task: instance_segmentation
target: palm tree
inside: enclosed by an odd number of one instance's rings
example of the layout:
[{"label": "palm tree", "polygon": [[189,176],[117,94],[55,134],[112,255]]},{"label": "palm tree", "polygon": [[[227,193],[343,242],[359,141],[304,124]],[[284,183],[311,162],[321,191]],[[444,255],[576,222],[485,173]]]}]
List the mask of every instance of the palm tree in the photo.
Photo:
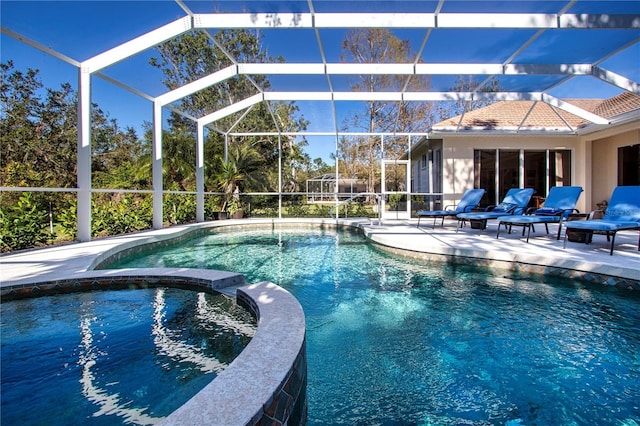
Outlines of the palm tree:
[{"label": "palm tree", "polygon": [[257,191],[263,188],[266,181],[261,168],[263,161],[257,150],[252,146],[246,143],[234,145],[229,151],[227,160],[219,156],[219,168],[213,177],[213,181],[219,190],[224,193],[224,198],[222,210],[226,210],[228,204],[232,197],[237,197],[239,202],[239,192],[250,188]]},{"label": "palm tree", "polygon": [[[195,186],[195,172],[196,144],[195,137],[184,129],[173,129],[171,132],[163,131],[162,139],[163,141],[163,160],[162,164],[163,174],[163,187],[167,188],[177,186],[179,190],[192,190]],[[149,181],[152,173],[152,154],[150,148],[141,158],[135,177],[140,180],[145,180]],[[152,145],[152,133],[150,128],[145,133],[145,138],[148,146]]]}]

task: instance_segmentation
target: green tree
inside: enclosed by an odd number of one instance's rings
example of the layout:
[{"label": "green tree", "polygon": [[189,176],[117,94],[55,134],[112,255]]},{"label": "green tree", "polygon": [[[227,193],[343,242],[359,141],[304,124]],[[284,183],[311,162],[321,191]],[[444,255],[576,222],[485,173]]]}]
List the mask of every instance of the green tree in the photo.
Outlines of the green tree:
[{"label": "green tree", "polygon": [[237,197],[238,192],[245,191],[247,187],[255,188],[256,191],[265,189],[265,174],[261,166],[262,162],[259,152],[251,146],[246,144],[237,144],[232,147],[226,160],[222,156],[217,157],[219,164],[218,173],[212,178],[212,182],[215,187],[224,194],[223,203],[220,210],[225,211],[232,197]]},{"label": "green tree", "polygon": [[[431,104],[396,102],[366,101],[362,111],[355,114],[343,124],[343,128],[360,129],[368,133],[381,132],[406,132],[427,129],[433,118]],[[409,41],[399,39],[387,29],[357,29],[348,31],[342,46],[341,61],[353,63],[415,63],[416,55],[412,53]],[[339,144],[338,159],[352,166],[350,171],[366,176],[368,191],[374,191],[379,180],[377,164],[381,158],[396,158],[407,149],[406,138],[393,138],[385,139],[384,154],[382,150],[381,138],[372,136],[341,138]],[[425,90],[430,87],[430,79],[426,76],[402,76],[386,75],[363,75],[356,77],[351,83],[352,90],[366,92]]]},{"label": "green tree", "polygon": [[[63,83],[58,90],[44,88],[38,77],[39,71],[30,69],[25,72],[15,70],[12,62],[0,63],[0,176],[1,184],[5,186],[57,188],[75,188],[77,184],[76,155],[77,145],[77,95],[69,83]],[[95,103],[92,107],[92,166],[94,187],[115,188],[129,188],[135,180],[135,166],[144,147],[139,142],[133,129],[120,130],[116,120],[111,119]],[[35,192],[30,195],[29,206],[35,206],[35,211],[48,213],[51,208],[54,218],[58,217],[64,224],[61,229],[70,231],[68,236],[72,238],[75,233],[70,223],[74,216],[75,195],[71,192]],[[22,208],[26,205],[19,192],[6,191],[0,200],[0,208],[6,213]],[[118,217],[106,215],[113,223],[118,221]],[[110,201],[117,202],[119,197],[115,193]],[[27,223],[13,221],[26,229]],[[97,203],[101,202],[106,197],[98,197]],[[119,229],[116,225],[107,229]]]},{"label": "green tree", "polygon": [[[193,31],[165,43],[157,48],[159,56],[151,59],[151,64],[162,70],[165,78],[163,82],[168,89],[173,89],[221,70],[237,62],[272,62],[282,59],[269,57],[263,48],[260,34],[246,30],[223,30],[212,35],[202,31]],[[262,75],[247,76],[242,74],[225,80],[180,100],[180,109],[192,117],[200,117],[242,100],[270,87],[269,81]],[[274,102],[269,105],[262,103],[254,106],[247,114],[243,111],[221,119],[214,124],[216,129],[241,133],[303,130],[307,124],[305,120],[295,116],[300,112],[294,103]],[[266,181],[270,190],[277,190],[277,167],[279,158],[277,137],[252,135],[230,137],[229,145],[249,146],[258,151],[260,158],[260,167],[268,172]],[[288,181],[292,180],[299,163],[306,161],[302,150],[305,142],[288,137],[283,144],[283,164]],[[225,140],[222,134],[213,131],[208,134],[205,144],[205,159],[213,159],[225,155]],[[179,114],[172,112],[169,119],[170,129],[191,129],[195,135],[195,126],[192,121]],[[222,161],[206,161],[205,173],[209,182],[222,172]],[[246,189],[254,191],[259,190],[247,182]]]},{"label": "green tree", "polygon": [[[9,186],[34,186],[72,188],[76,186],[77,110],[77,95],[69,83],[63,83],[59,90],[44,88],[38,77],[39,71],[29,69],[25,73],[13,69],[13,62],[1,63],[0,100],[2,104],[0,115],[0,166],[2,170],[3,184]],[[110,119],[95,103],[92,107],[92,169],[95,175],[104,174],[98,181],[103,182],[122,164],[134,161],[139,156],[140,146],[134,129],[120,130],[116,120]],[[107,188],[112,183],[104,183]],[[123,178],[119,183],[126,184]]]},{"label": "green tree", "polygon": [[34,200],[30,193],[21,193],[18,203],[7,208],[0,208],[0,251],[6,251],[26,249],[40,245],[46,242],[51,236],[47,229],[47,212],[42,210]]},{"label": "green tree", "polygon": [[[162,70],[164,77],[163,84],[171,91],[186,84],[221,70],[236,62],[267,62],[267,55],[262,50],[260,40],[255,34],[247,30],[218,31],[213,37],[203,31],[192,31],[168,41],[156,48],[160,56],[150,58],[150,64]],[[265,76],[236,76],[188,96],[180,100],[180,109],[195,117],[200,117],[246,98],[257,93],[259,88],[268,88],[269,84]],[[171,127],[181,127],[195,129],[195,123],[181,115],[172,112],[169,121]],[[231,119],[222,120],[221,128],[229,127],[232,123]]]},{"label": "green tree", "polygon": [[135,129],[128,127],[124,131],[120,129],[115,119],[109,119],[107,115],[98,110],[93,119],[93,126],[96,130],[92,139],[92,166],[93,186],[99,188],[138,189],[146,189],[148,186],[146,181],[137,178],[136,165],[145,154],[144,143],[138,139]]}]

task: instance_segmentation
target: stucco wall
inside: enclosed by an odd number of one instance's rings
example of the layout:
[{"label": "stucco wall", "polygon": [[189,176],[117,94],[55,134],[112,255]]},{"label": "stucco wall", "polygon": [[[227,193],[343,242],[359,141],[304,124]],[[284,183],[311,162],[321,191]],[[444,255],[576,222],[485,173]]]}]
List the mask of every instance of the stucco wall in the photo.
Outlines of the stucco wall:
[{"label": "stucco wall", "polygon": [[618,183],[618,148],[632,145],[640,143],[640,129],[635,128],[616,135],[608,136],[595,139],[591,142],[592,148],[592,165],[589,169],[592,186],[591,209],[598,208],[594,205],[604,200],[609,200],[611,193]]},{"label": "stucco wall", "polygon": [[[443,182],[442,190],[445,195],[445,205],[457,203],[463,193],[474,186],[473,155],[474,149],[572,150],[571,184],[581,186],[585,189],[576,206],[580,211],[587,212],[597,208],[596,204],[604,200],[608,200],[613,190],[617,185],[618,161],[618,148],[640,143],[640,120],[633,121],[584,135],[535,135],[486,133],[482,135],[476,134],[452,134],[435,132],[432,137],[436,140],[442,139]],[[427,149],[421,145],[413,154],[412,159],[414,168],[421,155]]]},{"label": "stucco wall", "polygon": [[[571,150],[574,163],[571,179],[573,185],[580,185],[586,189],[584,166],[587,153],[584,142],[575,136],[556,136],[552,137],[513,135],[450,135],[444,136],[443,161],[444,165],[443,176],[443,192],[456,195],[448,197],[446,201],[457,201],[465,190],[474,187],[474,149],[507,149],[544,150],[548,149],[557,150]],[[585,199],[581,196],[577,208],[582,211],[585,209]]]}]

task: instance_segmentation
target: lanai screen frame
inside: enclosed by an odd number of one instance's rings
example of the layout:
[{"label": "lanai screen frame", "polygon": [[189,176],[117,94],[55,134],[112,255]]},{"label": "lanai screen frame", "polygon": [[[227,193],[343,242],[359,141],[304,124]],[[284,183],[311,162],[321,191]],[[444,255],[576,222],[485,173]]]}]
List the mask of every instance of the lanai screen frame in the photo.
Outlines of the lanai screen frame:
[{"label": "lanai screen frame", "polygon": [[[576,3],[569,0],[559,13],[440,13],[445,0],[440,0],[434,13],[315,13],[312,0],[308,0],[310,13],[219,13],[203,14],[193,13],[183,1],[175,1],[185,11],[185,16],[86,60],[79,62],[5,27],[3,33],[70,64],[78,69],[77,234],[79,241],[91,241],[91,197],[93,191],[91,177],[91,79],[94,75],[152,102],[153,110],[152,192],[153,196],[153,229],[163,228],[162,131],[162,110],[167,108],[193,120],[197,124],[196,176],[196,222],[204,221],[204,130],[222,118],[247,110],[264,101],[273,117],[270,101],[329,101],[336,117],[336,102],[349,101],[424,102],[473,101],[478,99],[503,100],[533,100],[547,103],[603,127],[613,124],[606,119],[563,101],[547,93],[553,87],[542,87],[539,91],[482,93],[478,91],[468,92],[349,92],[332,90],[331,76],[367,74],[422,75],[560,75],[565,81],[579,75],[589,75],[626,91],[640,94],[639,83],[601,67],[600,63],[638,41],[621,46],[594,63],[560,64],[513,64],[512,59],[545,31],[569,29],[599,30],[640,29],[640,17],[632,14],[565,14]],[[155,97],[149,95],[105,75],[101,72],[108,67],[192,30],[261,29],[311,29],[315,31],[322,58],[322,63],[239,63],[231,57],[233,65]],[[323,51],[319,30],[340,28],[410,28],[426,30],[425,42],[432,29],[532,29],[536,33],[503,63],[418,63],[419,54],[414,63],[390,64],[329,63]],[[265,91],[255,84],[257,93],[241,101],[200,117],[191,117],[170,105],[184,97],[233,77],[241,75],[249,76],[254,74],[281,75],[325,75],[329,83],[329,90],[320,92],[299,92]],[[407,133],[385,132],[368,133],[339,131],[336,119],[334,129],[326,132],[283,132],[274,118],[277,132],[256,132],[255,135],[278,135],[279,147],[282,136],[326,135],[335,137],[337,146],[339,137],[352,135],[408,137],[410,147],[412,137],[429,137],[429,131]],[[280,180],[278,195],[281,201],[283,193]],[[229,131],[224,137],[240,135]],[[3,188],[11,190],[22,190],[26,188]],[[340,171],[336,160],[336,175]]]}]

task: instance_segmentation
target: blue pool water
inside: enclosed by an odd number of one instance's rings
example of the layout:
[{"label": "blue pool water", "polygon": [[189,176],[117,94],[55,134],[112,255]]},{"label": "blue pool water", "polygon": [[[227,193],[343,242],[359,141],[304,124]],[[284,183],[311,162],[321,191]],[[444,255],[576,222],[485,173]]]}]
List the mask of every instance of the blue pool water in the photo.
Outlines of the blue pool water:
[{"label": "blue pool water", "polygon": [[60,425],[83,424],[99,425],[156,423],[183,404],[205,386],[241,352],[255,332],[255,321],[249,313],[224,296],[170,288],[106,291],[70,294],[7,302],[2,304],[1,332],[2,336],[2,379],[1,424],[6,425]]},{"label": "blue pool water", "polygon": [[413,261],[382,253],[358,234],[325,230],[294,230],[214,232],[126,260],[110,267],[191,267],[229,270],[244,273],[250,283],[266,279],[289,289],[303,305],[307,322],[309,424],[384,425],[638,425],[640,421],[640,297],[634,293],[552,277],[511,277],[502,272],[464,266]]}]

